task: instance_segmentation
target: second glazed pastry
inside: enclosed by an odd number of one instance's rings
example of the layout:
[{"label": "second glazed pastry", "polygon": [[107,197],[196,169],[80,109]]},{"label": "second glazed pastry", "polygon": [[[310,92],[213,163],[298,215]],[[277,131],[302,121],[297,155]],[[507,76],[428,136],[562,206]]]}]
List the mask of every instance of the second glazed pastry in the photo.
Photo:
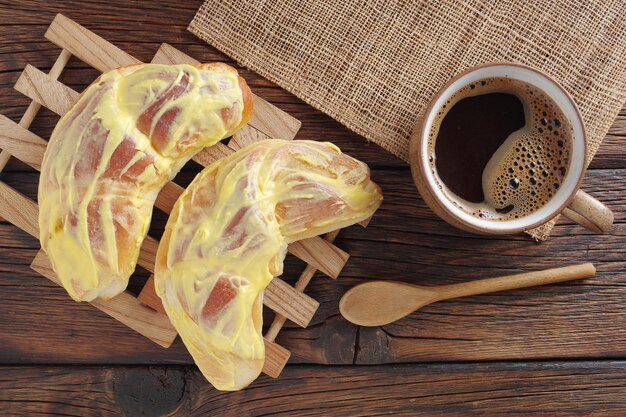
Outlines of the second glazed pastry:
[{"label": "second glazed pastry", "polygon": [[381,189],[370,180],[369,169],[365,164],[350,157],[331,144],[311,141],[288,141],[267,139],[248,146],[204,169],[179,198],[172,211],[157,253],[155,276],[156,289],[170,318],[203,374],[217,389],[228,390],[241,389],[255,379],[261,371],[265,355],[261,332],[263,291],[273,277],[282,274],[283,261],[289,243],[345,227],[370,217],[382,202]]}]

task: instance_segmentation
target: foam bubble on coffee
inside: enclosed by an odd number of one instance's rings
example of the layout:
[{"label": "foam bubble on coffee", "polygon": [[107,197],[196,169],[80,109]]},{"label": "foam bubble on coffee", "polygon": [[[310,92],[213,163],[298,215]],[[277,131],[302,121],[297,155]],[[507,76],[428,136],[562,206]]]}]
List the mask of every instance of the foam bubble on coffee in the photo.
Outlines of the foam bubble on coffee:
[{"label": "foam bubble on coffee", "polygon": [[[439,121],[434,123],[429,139],[431,168],[439,186],[449,198],[452,203],[471,215],[490,220],[510,220],[527,216],[546,204],[554,195],[560,187],[569,168],[573,133],[571,124],[556,103],[541,90],[533,86],[520,81],[508,78],[489,78],[464,87],[453,95],[438,115]],[[437,137],[439,125],[451,108],[463,98],[498,92],[510,93],[518,97],[524,107],[525,126],[510,134],[488,161],[482,173],[483,202],[470,202],[453,193],[437,175],[435,147],[434,143]]]}]

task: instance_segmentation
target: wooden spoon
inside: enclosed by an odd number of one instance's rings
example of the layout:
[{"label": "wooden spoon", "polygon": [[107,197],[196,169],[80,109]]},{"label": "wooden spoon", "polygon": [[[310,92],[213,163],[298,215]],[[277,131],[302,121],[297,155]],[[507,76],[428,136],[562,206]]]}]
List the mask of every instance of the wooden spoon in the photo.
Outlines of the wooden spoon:
[{"label": "wooden spoon", "polygon": [[591,277],[595,276],[595,267],[590,263],[580,264],[495,278],[484,279],[456,284],[432,286],[421,286],[394,281],[372,281],[355,286],[345,293],[340,302],[339,306],[341,314],[349,321],[355,324],[365,326],[380,326],[394,322],[410,314],[419,308],[437,301],[472,295],[495,292],[567,281]]}]

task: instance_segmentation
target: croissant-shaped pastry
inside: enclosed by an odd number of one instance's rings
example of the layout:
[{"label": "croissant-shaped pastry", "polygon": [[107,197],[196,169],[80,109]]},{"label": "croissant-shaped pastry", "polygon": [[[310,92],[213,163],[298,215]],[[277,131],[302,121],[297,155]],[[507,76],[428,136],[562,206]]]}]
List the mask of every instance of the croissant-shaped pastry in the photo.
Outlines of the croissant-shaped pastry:
[{"label": "croissant-shaped pastry", "polygon": [[43,160],[38,192],[40,237],[41,243],[64,287],[72,298],[78,301],[90,301],[97,297],[109,298],[123,292],[136,265],[140,247],[149,227],[154,202],[160,190],[196,152],[230,135],[249,120],[252,110],[252,96],[245,82],[232,67],[220,63],[197,65],[136,65],[108,71],[91,84],[58,123],[52,135]]},{"label": "croissant-shaped pastry", "polygon": [[383,201],[380,188],[370,180],[369,170],[366,165],[344,154],[333,144],[308,141],[264,140],[251,145],[211,165],[202,171],[179,198],[172,211],[158,250],[155,272],[156,289],[171,320],[204,376],[219,390],[236,390],[245,387],[260,374],[264,360],[264,344],[261,332],[263,291],[273,277],[281,274],[287,246],[290,242],[314,236],[353,224],[371,216]]}]

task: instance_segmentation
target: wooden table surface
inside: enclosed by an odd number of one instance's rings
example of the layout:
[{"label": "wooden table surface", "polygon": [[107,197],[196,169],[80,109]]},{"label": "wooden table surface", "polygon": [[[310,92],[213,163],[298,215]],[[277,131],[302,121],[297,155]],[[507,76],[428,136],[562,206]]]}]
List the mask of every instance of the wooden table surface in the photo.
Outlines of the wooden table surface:
[{"label": "wooden table surface", "polygon": [[[304,329],[288,324],[276,341],[292,351],[292,359],[278,381],[262,376],[246,390],[232,394],[215,391],[201,376],[179,339],[168,349],[164,349],[88,305],[72,302],[63,290],[28,268],[40,245],[34,238],[5,222],[0,223],[0,415],[234,415],[321,415],[346,416],[390,414],[422,415],[525,414],[626,416],[626,146],[626,109],[622,111],[590,167],[583,188],[615,211],[615,224],[609,235],[595,235],[562,218],[549,240],[539,245],[526,236],[483,237],[458,231],[437,218],[418,197],[407,164],[345,128],[287,92],[250,71],[239,68],[255,93],[303,121],[299,139],[332,140],[348,153],[368,163],[386,199],[368,228],[352,227],[343,232],[335,244],[352,254],[339,280],[315,278],[306,292],[322,303],[310,327]],[[42,37],[57,11],[63,13],[142,60],[149,60],[161,42],[169,43],[201,61],[233,61],[185,30],[201,1],[60,1],[0,1],[0,111],[17,122],[29,101],[11,88],[27,62],[48,72],[60,50]],[[392,279],[423,284],[452,283],[586,261],[593,262],[599,271],[595,279],[473,297],[435,304],[394,324],[378,328],[360,328],[345,321],[338,313],[338,299],[349,287],[368,279]],[[12,159],[0,179],[36,199],[37,175],[33,170]],[[73,57],[61,80],[79,91],[97,76],[97,72]],[[47,138],[58,117],[43,109],[31,129]],[[285,280],[294,280],[304,265],[291,259],[285,269]],[[157,212],[151,232],[158,236],[167,218]],[[180,175],[184,182],[192,178],[195,171],[187,169]]]}]

